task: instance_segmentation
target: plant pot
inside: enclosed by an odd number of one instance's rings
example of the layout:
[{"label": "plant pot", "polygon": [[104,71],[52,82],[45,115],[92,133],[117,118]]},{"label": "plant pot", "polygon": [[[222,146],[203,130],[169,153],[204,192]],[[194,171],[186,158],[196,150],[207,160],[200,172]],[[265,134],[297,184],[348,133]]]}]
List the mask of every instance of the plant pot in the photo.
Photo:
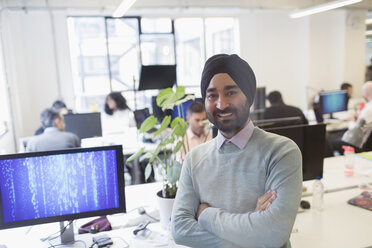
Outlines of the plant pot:
[{"label": "plant pot", "polygon": [[160,219],[160,223],[163,229],[168,230],[169,228],[172,211],[173,206],[174,202],[174,198],[163,198],[162,195],[162,191],[158,191],[160,192],[157,192],[157,199],[159,210]]}]

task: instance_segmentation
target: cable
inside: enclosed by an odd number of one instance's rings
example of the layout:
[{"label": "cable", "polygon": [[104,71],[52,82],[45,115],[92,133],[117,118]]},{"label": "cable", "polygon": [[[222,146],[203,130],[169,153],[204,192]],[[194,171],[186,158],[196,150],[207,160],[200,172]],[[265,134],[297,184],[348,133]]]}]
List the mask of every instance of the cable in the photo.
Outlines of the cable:
[{"label": "cable", "polygon": [[152,219],[153,220],[157,222],[159,222],[159,219],[157,219],[152,216],[148,214],[144,208],[145,207],[139,207],[138,209],[138,213],[141,215],[145,215]]}]

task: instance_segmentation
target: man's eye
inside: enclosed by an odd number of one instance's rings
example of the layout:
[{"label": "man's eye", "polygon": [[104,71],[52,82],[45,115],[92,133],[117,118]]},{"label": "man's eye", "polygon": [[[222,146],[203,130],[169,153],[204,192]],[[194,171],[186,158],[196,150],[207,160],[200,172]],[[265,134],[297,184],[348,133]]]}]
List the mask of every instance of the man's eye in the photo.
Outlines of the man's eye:
[{"label": "man's eye", "polygon": [[234,91],[230,91],[227,93],[228,96],[232,96],[233,95],[237,93]]},{"label": "man's eye", "polygon": [[209,94],[211,95],[207,95],[207,99],[211,100],[212,99],[216,97],[216,95],[214,94]]}]

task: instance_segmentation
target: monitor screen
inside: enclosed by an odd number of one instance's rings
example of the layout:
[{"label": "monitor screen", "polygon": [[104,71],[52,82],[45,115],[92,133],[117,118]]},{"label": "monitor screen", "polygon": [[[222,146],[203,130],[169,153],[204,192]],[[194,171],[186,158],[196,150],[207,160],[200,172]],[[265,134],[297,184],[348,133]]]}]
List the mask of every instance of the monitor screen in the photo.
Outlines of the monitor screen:
[{"label": "monitor screen", "polygon": [[68,149],[63,150],[5,155],[0,155],[0,229],[53,222],[125,212],[124,173],[122,146],[107,146],[103,147]]},{"label": "monitor screen", "polygon": [[140,75],[139,87],[138,90],[161,89],[163,89],[171,87],[175,84],[177,80],[176,73],[176,65],[142,65]]},{"label": "monitor screen", "polygon": [[272,128],[265,129],[266,131],[278,134],[287,137],[291,139],[297,144],[300,149],[302,154],[303,164],[303,181],[312,180],[319,176],[322,177],[323,175],[323,162],[325,151],[325,139],[326,133],[325,124],[317,124],[315,125],[303,125],[282,127]]},{"label": "monitor screen", "polygon": [[65,125],[66,123],[65,130],[66,131],[71,132],[75,134],[81,139],[94,137],[98,137],[102,136],[102,130],[100,113],[98,112],[94,112],[96,113],[88,113],[70,114],[64,115]]},{"label": "monitor screen", "polygon": [[346,111],[347,109],[346,101],[347,97],[347,91],[333,91],[331,92],[321,92],[319,95],[319,101],[322,113],[323,114],[329,114],[337,112]]}]

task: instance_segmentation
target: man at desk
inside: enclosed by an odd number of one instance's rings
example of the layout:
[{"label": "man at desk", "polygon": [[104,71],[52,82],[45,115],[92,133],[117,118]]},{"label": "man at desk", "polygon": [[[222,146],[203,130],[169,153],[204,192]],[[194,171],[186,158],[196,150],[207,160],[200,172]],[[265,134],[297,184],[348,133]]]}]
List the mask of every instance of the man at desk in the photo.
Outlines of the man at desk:
[{"label": "man at desk", "polygon": [[43,133],[30,139],[27,144],[26,151],[33,152],[39,151],[54,150],[69,148],[80,147],[80,141],[78,137],[74,134],[69,132],[64,131],[65,127],[64,117],[61,115],[52,108],[48,108],[43,111],[40,116],[42,126],[44,129]]},{"label": "man at desk", "polygon": [[273,91],[268,94],[267,98],[270,103],[270,107],[265,109],[264,115],[264,119],[271,119],[289,117],[300,117],[301,119],[301,123],[304,124],[308,124],[308,121],[301,110],[298,108],[293,106],[287,105],[284,102],[281,93],[278,91]]},{"label": "man at desk", "polygon": [[203,122],[208,118],[206,116],[205,107],[203,103],[195,101],[188,106],[186,118],[188,123],[187,135],[184,144],[185,142],[186,153],[184,149],[185,148],[181,148],[181,155],[184,160],[186,154],[190,150],[195,147],[211,139],[211,133],[205,129],[206,123]]},{"label": "man at desk", "polygon": [[196,247],[290,247],[289,238],[297,212],[300,200],[302,187],[302,165],[300,150],[294,142],[284,137],[268,133],[254,126],[249,117],[249,110],[255,96],[256,84],[255,76],[248,63],[236,55],[219,54],[208,59],[203,70],[201,82],[201,91],[205,104],[208,119],[218,128],[217,137],[192,149],[186,156],[182,169],[179,186],[174,205],[171,225],[173,238],[179,244]]}]

